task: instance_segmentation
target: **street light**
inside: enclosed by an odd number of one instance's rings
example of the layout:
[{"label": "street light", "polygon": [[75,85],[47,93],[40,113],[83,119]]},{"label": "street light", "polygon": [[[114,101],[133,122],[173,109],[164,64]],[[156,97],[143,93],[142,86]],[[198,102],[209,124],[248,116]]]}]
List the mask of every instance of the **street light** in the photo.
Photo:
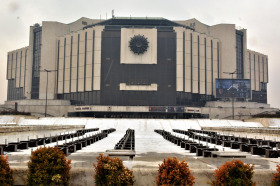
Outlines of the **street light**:
[{"label": "street light", "polygon": [[240,74],[242,73],[238,73],[236,69],[234,72],[222,72],[226,74],[232,75],[232,79],[231,77],[232,83],[232,87],[231,85],[232,91],[232,118],[234,121],[234,99],[233,84],[233,75],[236,74]]},{"label": "street light", "polygon": [[48,73],[51,72],[58,71],[56,70],[49,70],[45,69],[41,72],[47,72],[47,78],[46,89],[46,93],[45,106],[45,118],[47,115],[47,99],[48,101],[47,97],[48,93],[47,95],[48,85]]}]

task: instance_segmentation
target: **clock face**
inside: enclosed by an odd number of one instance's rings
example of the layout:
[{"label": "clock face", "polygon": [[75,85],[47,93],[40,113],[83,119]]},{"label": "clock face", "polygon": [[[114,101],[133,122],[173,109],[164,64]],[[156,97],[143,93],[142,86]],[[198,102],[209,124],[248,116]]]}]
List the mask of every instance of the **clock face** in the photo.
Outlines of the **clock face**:
[{"label": "clock face", "polygon": [[131,51],[134,53],[139,55],[144,53],[146,52],[148,47],[149,47],[149,43],[146,37],[145,37],[141,35],[134,35],[129,42],[129,46]]}]

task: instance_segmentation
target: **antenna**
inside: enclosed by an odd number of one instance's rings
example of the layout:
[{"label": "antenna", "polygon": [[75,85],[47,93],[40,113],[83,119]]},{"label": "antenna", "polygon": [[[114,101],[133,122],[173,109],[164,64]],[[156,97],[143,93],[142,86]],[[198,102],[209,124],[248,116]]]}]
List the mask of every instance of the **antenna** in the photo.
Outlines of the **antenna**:
[{"label": "antenna", "polygon": [[112,10],[112,18],[116,17],[114,15],[114,10]]}]

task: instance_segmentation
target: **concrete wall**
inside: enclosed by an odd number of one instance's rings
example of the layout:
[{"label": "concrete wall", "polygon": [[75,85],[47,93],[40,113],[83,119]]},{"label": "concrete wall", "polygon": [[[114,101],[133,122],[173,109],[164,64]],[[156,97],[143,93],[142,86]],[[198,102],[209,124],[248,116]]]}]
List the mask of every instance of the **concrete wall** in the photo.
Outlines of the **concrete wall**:
[{"label": "concrete wall", "polygon": [[[221,60],[220,61],[220,77],[223,78],[231,78],[231,75],[225,74],[222,72],[234,72],[236,69],[236,42],[235,25],[233,24],[220,24],[209,27],[210,33],[210,35],[219,39],[220,41]],[[233,76],[236,77],[236,75]]]},{"label": "concrete wall", "polygon": [[[18,111],[23,112],[29,112],[36,116],[44,116],[45,110],[45,100],[16,100],[14,101],[7,101],[6,100],[5,107],[9,108],[14,109],[15,105],[15,102],[19,103],[18,104]],[[53,116],[67,116],[67,114],[69,110],[70,105],[70,101],[68,100],[48,100],[47,104],[48,104],[47,110],[47,114]]]},{"label": "concrete wall", "polygon": [[[72,168],[70,171],[71,178],[70,185],[77,186],[82,186],[93,185],[94,181],[94,172],[93,168]],[[134,186],[155,186],[155,178],[157,174],[157,168],[148,168],[142,167],[140,168],[133,168],[133,174],[136,181]],[[205,185],[209,185],[209,182],[213,179],[214,169],[191,169],[191,172],[195,178],[195,185],[200,186]],[[273,175],[276,171],[274,170],[255,170],[254,173],[253,180],[257,182],[258,185],[267,186],[271,185],[271,182]],[[27,174],[28,170],[27,168],[12,167],[15,171],[14,173],[15,185],[24,185],[27,178]]]},{"label": "concrete wall", "polygon": [[[61,23],[55,22],[43,22],[42,25],[42,38],[41,59],[41,70],[56,70],[57,68],[57,37],[67,32],[67,25]],[[47,95],[48,93],[48,99],[55,99],[56,89],[56,83],[57,75],[56,71],[54,71],[47,74],[49,75],[48,80],[49,81],[48,86]],[[46,91],[47,73],[43,71],[41,72],[40,73],[40,84],[39,95],[39,99],[45,99],[46,97]]]},{"label": "concrete wall", "polygon": [[[70,101],[66,100],[48,100],[48,109],[47,113],[53,116],[67,116],[67,113],[70,112],[93,111],[100,112],[149,112],[149,107],[147,106],[97,106],[99,105],[93,106],[84,106],[88,110],[82,110],[81,106],[71,106]],[[253,115],[260,113],[278,111],[278,109],[272,108],[267,104],[264,104],[252,102],[235,102],[235,119],[244,119],[249,118]],[[209,114],[209,119],[231,119],[232,115],[232,109],[231,102],[220,102],[207,102],[205,107],[198,108],[199,112],[201,111],[201,114]],[[7,101],[4,107],[13,108],[16,101],[18,104],[18,111],[30,112],[37,114],[41,113],[40,117],[45,111],[45,100],[19,100],[15,101]]]},{"label": "concrete wall", "polygon": [[[244,119],[249,118],[253,115],[260,113],[277,111],[279,109],[272,108],[271,109],[269,104],[265,104],[253,102],[234,102],[234,111],[235,119]],[[201,108],[201,113],[204,114],[209,114],[209,118],[212,119],[216,118],[219,119],[231,119],[232,115],[232,102],[217,101],[215,102],[207,102],[205,106]]]}]

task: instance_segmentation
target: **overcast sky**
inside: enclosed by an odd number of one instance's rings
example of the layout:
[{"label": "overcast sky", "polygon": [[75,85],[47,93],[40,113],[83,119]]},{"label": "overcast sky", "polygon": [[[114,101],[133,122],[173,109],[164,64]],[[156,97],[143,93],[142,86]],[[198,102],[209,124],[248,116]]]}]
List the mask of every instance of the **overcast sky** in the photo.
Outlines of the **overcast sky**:
[{"label": "overcast sky", "polygon": [[7,63],[7,52],[13,50],[27,46],[29,41],[29,26],[37,23],[41,24],[42,21],[56,21],[64,23],[70,23],[82,17],[97,19],[102,18],[111,17],[111,10],[114,9],[115,16],[150,17],[162,17],[172,20],[185,20],[195,18],[208,25],[213,25],[221,23],[227,23],[236,24],[236,26],[247,29],[248,43],[247,48],[255,51],[268,55],[269,61],[268,103],[273,107],[280,108],[280,10],[280,0],[274,0],[197,0],[143,0],[139,1],[133,0],[82,0],[78,1],[70,0],[0,0],[0,102],[2,105],[6,99],[7,95],[6,67]]}]

